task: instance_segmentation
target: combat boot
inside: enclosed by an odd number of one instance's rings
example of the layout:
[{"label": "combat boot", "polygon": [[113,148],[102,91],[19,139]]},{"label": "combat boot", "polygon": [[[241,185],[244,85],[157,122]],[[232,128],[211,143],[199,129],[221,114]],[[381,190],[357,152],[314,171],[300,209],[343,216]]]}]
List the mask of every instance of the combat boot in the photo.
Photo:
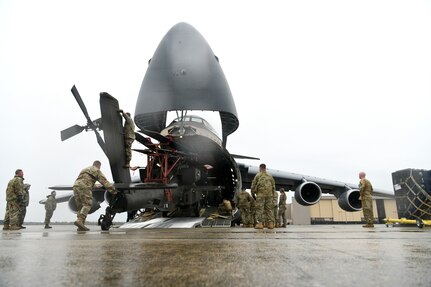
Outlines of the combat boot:
[{"label": "combat boot", "polygon": [[260,221],[259,224],[258,222],[254,228],[257,229],[263,229],[264,228],[262,223]]},{"label": "combat boot", "polygon": [[273,229],[274,227],[274,223],[272,222],[268,222],[268,226],[267,224],[268,229]]},{"label": "combat boot", "polygon": [[11,225],[9,229],[10,230],[19,230],[22,228],[20,226],[16,225]]},{"label": "combat boot", "polygon": [[52,227],[48,225],[44,225],[46,226],[43,228],[47,229],[51,229]]},{"label": "combat boot", "polygon": [[10,229],[9,225],[4,225],[3,230],[9,230]]},{"label": "combat boot", "polygon": [[74,225],[78,227],[77,231],[88,231],[91,230],[84,225],[85,221],[85,219],[86,217],[82,215],[78,215],[78,219],[74,222]]}]

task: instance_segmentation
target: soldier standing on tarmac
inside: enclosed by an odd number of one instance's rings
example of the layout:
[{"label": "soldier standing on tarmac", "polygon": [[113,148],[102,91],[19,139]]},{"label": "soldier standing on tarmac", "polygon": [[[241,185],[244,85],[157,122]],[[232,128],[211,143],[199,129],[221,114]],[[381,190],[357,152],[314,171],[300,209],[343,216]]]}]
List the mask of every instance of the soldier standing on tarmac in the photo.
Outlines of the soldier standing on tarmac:
[{"label": "soldier standing on tarmac", "polygon": [[279,226],[278,213],[278,194],[275,190],[274,192],[273,199],[273,206],[274,222],[274,226],[277,227],[281,227]]},{"label": "soldier standing on tarmac", "polygon": [[264,214],[268,224],[268,229],[273,229],[275,220],[274,221],[273,206],[273,199],[275,191],[275,182],[273,178],[270,174],[266,172],[266,165],[262,163],[259,167],[259,172],[254,178],[252,182],[251,190],[252,195],[256,198],[256,216],[258,222],[255,227],[257,229],[263,229]]},{"label": "soldier standing on tarmac", "polygon": [[26,227],[23,226],[24,220],[25,219],[27,206],[29,205],[29,190],[31,185],[29,184],[24,184],[24,187],[22,199],[19,203],[20,207],[20,220],[19,224],[21,229],[25,229]]},{"label": "soldier standing on tarmac", "polygon": [[135,126],[130,113],[126,113],[122,110],[118,111],[121,113],[125,120],[124,129],[124,138],[125,146],[126,158],[126,162],[124,166],[126,168],[130,168],[130,163],[132,156],[131,148],[133,143],[135,139],[135,131],[134,133]]},{"label": "soldier standing on tarmac", "polygon": [[97,181],[103,185],[111,194],[116,195],[117,191],[113,185],[109,183],[103,173],[100,171],[101,163],[99,160],[94,161],[92,166],[83,169],[80,173],[74,184],[73,189],[74,196],[76,205],[78,209],[77,216],[77,220],[73,223],[78,227],[78,231],[86,231],[90,230],[85,226],[85,221],[88,214],[91,209],[93,197],[92,196],[92,190],[96,182]]},{"label": "soldier standing on tarmac", "polygon": [[286,215],[286,202],[287,196],[286,196],[284,188],[280,188],[280,196],[278,205],[279,209],[278,214],[279,220],[279,224],[283,227],[285,228],[287,224]]},{"label": "soldier standing on tarmac", "polygon": [[368,228],[373,228],[374,226],[373,203],[372,195],[373,189],[371,184],[370,181],[365,178],[366,175],[365,172],[360,172],[359,175],[360,180],[359,185],[360,193],[360,197],[362,204],[362,208],[364,216],[366,223],[363,227]]},{"label": "soldier standing on tarmac", "polygon": [[17,230],[21,229],[20,224],[20,201],[22,201],[24,192],[24,186],[23,179],[24,172],[20,169],[16,169],[14,178],[9,181],[6,192],[6,199],[7,203],[5,217],[3,222],[4,224],[3,230]]},{"label": "soldier standing on tarmac", "polygon": [[45,229],[49,229],[52,228],[49,224],[54,211],[56,208],[57,204],[55,198],[56,194],[55,190],[54,192],[53,190],[49,196],[47,196],[47,199],[45,203],[45,208],[46,212],[45,217]]},{"label": "soldier standing on tarmac", "polygon": [[241,216],[241,220],[243,224],[243,227],[253,227],[251,209],[250,211],[251,205],[254,200],[251,195],[247,192],[245,188],[242,188],[237,197],[237,206],[240,211]]}]

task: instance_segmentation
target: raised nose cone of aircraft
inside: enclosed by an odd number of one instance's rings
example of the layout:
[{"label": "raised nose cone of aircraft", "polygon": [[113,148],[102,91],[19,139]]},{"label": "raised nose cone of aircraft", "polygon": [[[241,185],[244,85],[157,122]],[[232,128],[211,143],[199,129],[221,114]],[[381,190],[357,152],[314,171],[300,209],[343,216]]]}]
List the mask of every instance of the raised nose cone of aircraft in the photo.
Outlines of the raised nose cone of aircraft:
[{"label": "raised nose cone of aircraft", "polygon": [[193,27],[186,23],[179,23],[170,29],[162,40],[149,63],[138,97],[135,113],[135,121],[138,127],[142,129],[160,132],[166,125],[166,117],[167,111],[180,110],[198,110],[219,111],[222,120],[223,138],[235,131],[239,124],[235,104],[228,84],[217,58],[202,35]]}]

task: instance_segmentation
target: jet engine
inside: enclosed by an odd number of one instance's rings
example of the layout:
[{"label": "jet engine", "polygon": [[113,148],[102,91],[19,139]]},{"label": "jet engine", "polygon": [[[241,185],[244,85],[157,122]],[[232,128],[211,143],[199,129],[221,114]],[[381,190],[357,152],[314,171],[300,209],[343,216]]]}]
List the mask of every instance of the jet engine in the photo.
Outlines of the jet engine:
[{"label": "jet engine", "polygon": [[338,203],[341,209],[342,209],[349,212],[360,211],[362,208],[362,204],[360,199],[359,201],[359,198],[360,194],[358,189],[348,189],[348,190],[344,192],[340,195],[338,199]]},{"label": "jet engine", "polygon": [[[69,200],[68,199],[68,204],[69,208],[72,212],[76,214],[78,213],[78,209],[76,204],[74,196],[71,196]],[[99,203],[96,198],[93,197],[92,206],[89,212],[89,214],[93,213],[101,207]]]},{"label": "jet engine", "polygon": [[295,198],[298,203],[305,206],[313,205],[320,201],[320,200],[322,193],[321,189],[319,185],[313,182],[307,181],[304,180],[296,189],[295,192]]}]

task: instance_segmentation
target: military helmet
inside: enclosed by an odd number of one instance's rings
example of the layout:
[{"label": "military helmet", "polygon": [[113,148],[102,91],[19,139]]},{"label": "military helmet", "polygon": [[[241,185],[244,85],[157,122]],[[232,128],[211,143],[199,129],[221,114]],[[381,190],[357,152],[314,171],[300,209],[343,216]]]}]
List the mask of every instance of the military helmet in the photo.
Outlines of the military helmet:
[{"label": "military helmet", "polygon": [[284,188],[280,188],[280,192],[284,192],[285,191]]}]

